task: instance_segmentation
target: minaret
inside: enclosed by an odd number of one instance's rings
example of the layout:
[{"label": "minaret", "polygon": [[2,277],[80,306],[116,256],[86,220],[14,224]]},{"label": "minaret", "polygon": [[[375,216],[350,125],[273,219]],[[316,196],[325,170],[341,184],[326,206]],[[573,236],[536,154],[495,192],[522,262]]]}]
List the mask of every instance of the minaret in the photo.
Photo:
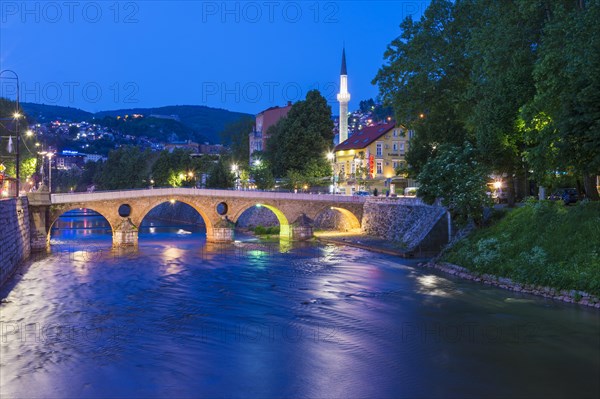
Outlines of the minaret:
[{"label": "minaret", "polygon": [[337,95],[337,99],[340,104],[339,119],[339,143],[344,142],[348,137],[348,103],[350,100],[350,94],[348,93],[347,82],[347,72],[346,65],[345,48],[343,48],[342,57],[341,71],[340,76],[340,91]]}]

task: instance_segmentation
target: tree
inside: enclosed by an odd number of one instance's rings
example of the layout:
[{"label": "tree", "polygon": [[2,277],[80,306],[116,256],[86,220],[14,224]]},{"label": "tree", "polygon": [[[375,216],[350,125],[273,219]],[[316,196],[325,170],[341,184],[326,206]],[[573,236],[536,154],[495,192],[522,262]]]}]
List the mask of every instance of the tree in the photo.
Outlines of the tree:
[{"label": "tree", "polygon": [[533,73],[544,17],[543,7],[529,6],[523,2],[505,1],[486,3],[479,1],[472,1],[470,12],[480,16],[469,29],[470,33],[467,48],[471,61],[471,78],[465,96],[473,105],[466,120],[467,129],[475,140],[480,159],[497,174],[507,176],[508,204],[514,204],[513,177],[520,177],[522,192],[527,166],[524,162],[525,137],[518,123],[521,108],[533,99],[535,92]]},{"label": "tree", "polygon": [[417,176],[429,159],[434,157],[438,145],[445,143],[460,145],[469,137],[465,124],[465,118],[471,106],[465,95],[470,80],[471,62],[470,58],[466,57],[469,32],[469,22],[472,18],[470,4],[445,0],[433,0],[419,22],[415,22],[409,15],[400,25],[402,31],[400,36],[391,42],[384,55],[388,62],[381,67],[373,81],[379,88],[384,103],[393,106],[397,120],[416,132],[415,138],[411,142],[407,158],[412,176]]},{"label": "tree", "polygon": [[254,165],[251,169],[251,173],[254,178],[255,183],[257,188],[263,190],[269,189],[273,188],[275,184],[275,180],[273,175],[271,171],[271,167],[267,161],[262,161]]},{"label": "tree", "polygon": [[279,122],[268,130],[269,138],[267,142],[266,156],[271,165],[273,173],[277,176],[281,177],[286,175],[288,170],[294,170],[305,173],[308,166],[331,173],[329,164],[325,155],[330,150],[333,137],[333,122],[331,118],[331,109],[327,104],[326,100],[316,89],[307,93],[305,100],[295,103],[290,110],[286,118],[282,118]]},{"label": "tree", "polygon": [[224,128],[224,129],[220,134],[222,144],[230,147],[231,157],[240,164],[249,164],[249,134],[253,131],[254,127],[255,119],[249,116],[245,116],[236,121],[228,124]]},{"label": "tree", "polygon": [[[6,168],[5,175],[15,177],[16,173],[17,129],[17,124],[14,118],[15,111],[22,115],[19,119],[20,142],[19,147],[19,154],[20,160],[19,165],[21,182],[34,174],[37,163],[37,157],[35,145],[34,146],[35,138],[24,134],[28,124],[27,118],[22,109],[18,109],[15,102],[4,98],[0,98],[0,120],[0,139],[0,161]],[[12,141],[12,152],[8,151],[9,137]]]},{"label": "tree", "polygon": [[524,110],[523,115],[531,132],[531,151],[529,155],[538,166],[547,168],[558,167],[550,171],[567,172],[571,169],[582,177],[587,197],[593,200],[600,200],[599,194],[595,187],[594,176],[600,174],[600,38],[598,34],[598,22],[600,18],[600,0],[589,0],[577,2],[550,2],[546,8],[547,20],[543,29],[543,36],[534,73],[536,93],[534,100]]},{"label": "tree", "polygon": [[230,168],[225,161],[224,157],[220,157],[217,163],[215,163],[209,173],[209,176],[207,180],[207,188],[231,188],[234,186],[235,178],[231,172]]},{"label": "tree", "polygon": [[462,222],[472,220],[478,222],[482,219],[483,211],[483,205],[489,201],[485,191],[489,170],[476,159],[477,151],[470,143],[465,142],[462,147],[446,144],[440,146],[437,156],[426,164],[418,177],[420,184],[417,195],[427,203],[432,204],[438,199],[445,205],[456,219]]},{"label": "tree", "polygon": [[122,147],[109,153],[107,161],[101,171],[98,181],[100,188],[106,190],[110,190],[140,188],[147,186],[147,178],[149,174],[150,168],[148,160],[150,156],[149,150],[142,151],[137,147]]}]

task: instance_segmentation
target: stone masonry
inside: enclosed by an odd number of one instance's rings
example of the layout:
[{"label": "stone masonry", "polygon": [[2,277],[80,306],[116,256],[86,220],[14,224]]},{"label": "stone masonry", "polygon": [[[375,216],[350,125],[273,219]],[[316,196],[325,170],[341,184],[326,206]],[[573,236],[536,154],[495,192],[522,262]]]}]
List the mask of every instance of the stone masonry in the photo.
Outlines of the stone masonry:
[{"label": "stone masonry", "polygon": [[28,258],[31,250],[30,245],[30,225],[28,203],[27,198],[22,197],[20,198],[15,198],[0,200],[0,285],[4,284],[15,271],[21,262]]}]

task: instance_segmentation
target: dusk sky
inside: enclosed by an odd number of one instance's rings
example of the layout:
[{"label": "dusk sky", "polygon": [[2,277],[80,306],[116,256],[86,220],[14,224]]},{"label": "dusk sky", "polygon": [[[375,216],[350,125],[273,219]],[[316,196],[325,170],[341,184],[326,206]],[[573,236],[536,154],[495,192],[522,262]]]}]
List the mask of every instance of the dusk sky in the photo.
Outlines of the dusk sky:
[{"label": "dusk sky", "polygon": [[[268,107],[302,99],[310,89],[318,88],[330,103],[334,114],[339,113],[335,96],[338,90],[341,52],[345,42],[351,97],[350,110],[357,108],[360,100],[377,97],[378,90],[371,82],[383,62],[383,54],[388,44],[400,34],[399,24],[408,14],[418,19],[430,1],[396,1],[250,2],[192,1],[170,2],[155,1],[107,2],[102,1],[46,2],[4,1],[0,3],[0,70],[11,69],[18,73],[21,85],[21,101],[76,107],[93,112],[112,109],[172,105],[203,105],[254,114]],[[10,88],[3,80],[0,94],[10,97]]]}]

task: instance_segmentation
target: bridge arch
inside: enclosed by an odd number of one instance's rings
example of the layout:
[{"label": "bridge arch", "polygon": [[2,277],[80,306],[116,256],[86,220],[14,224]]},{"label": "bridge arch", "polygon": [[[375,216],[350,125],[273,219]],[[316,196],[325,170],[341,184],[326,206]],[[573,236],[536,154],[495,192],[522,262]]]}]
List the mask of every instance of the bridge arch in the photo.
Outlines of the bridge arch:
[{"label": "bridge arch", "polygon": [[289,219],[279,207],[268,203],[262,202],[257,202],[255,203],[249,203],[238,208],[232,216],[231,219],[232,222],[236,223],[242,214],[248,210],[253,207],[264,207],[268,209],[275,214],[280,226],[280,238],[290,238],[291,234],[291,229]]},{"label": "bridge arch", "polygon": [[132,222],[139,228],[143,220],[151,210],[162,204],[180,202],[189,206],[195,210],[202,218],[206,227],[207,240],[211,238],[212,236],[214,224],[206,210],[206,209],[193,201],[186,198],[174,197],[176,198],[168,198],[160,197],[151,201],[144,206],[138,209],[134,208],[132,214]]},{"label": "bridge arch", "polygon": [[342,206],[336,205],[338,206],[323,206],[318,209],[313,213],[315,222],[320,216],[329,211],[334,211],[341,215],[342,219],[342,229],[346,231],[361,229],[361,223],[357,216],[350,210]]},{"label": "bridge arch", "polygon": [[111,229],[111,234],[114,234],[116,226],[116,221],[111,219],[109,215],[105,211],[101,210],[101,207],[97,207],[79,204],[72,204],[59,207],[53,207],[50,212],[50,215],[47,232],[47,240],[49,241],[51,237],[52,228],[57,221],[62,216],[66,213],[75,210],[81,210],[85,209],[93,211],[97,213],[105,219],[108,223]]}]

